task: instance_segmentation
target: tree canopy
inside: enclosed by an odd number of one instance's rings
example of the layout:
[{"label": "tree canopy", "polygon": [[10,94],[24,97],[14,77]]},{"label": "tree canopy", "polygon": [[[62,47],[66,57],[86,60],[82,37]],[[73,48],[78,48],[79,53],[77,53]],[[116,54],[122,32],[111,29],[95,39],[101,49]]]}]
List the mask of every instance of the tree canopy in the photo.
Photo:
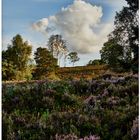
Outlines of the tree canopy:
[{"label": "tree canopy", "polygon": [[36,67],[34,73],[34,78],[37,79],[42,79],[46,78],[47,74],[52,71],[54,71],[57,66],[57,59],[53,57],[53,56],[50,51],[47,50],[47,48],[43,48],[39,47],[34,54],[35,57],[34,58],[36,63]]},{"label": "tree canopy", "polygon": [[101,56],[101,60],[105,63],[111,66],[111,67],[116,69],[116,68],[120,67],[120,62],[123,58],[123,47],[121,45],[117,44],[117,42],[113,39],[111,40],[110,40],[105,43],[104,42],[104,46],[100,52]]},{"label": "tree canopy", "polygon": [[58,60],[58,66],[60,64],[60,60],[63,55],[65,60],[66,55],[68,51],[67,47],[66,46],[66,41],[61,37],[63,36],[56,34],[58,35],[51,35],[49,39],[48,44],[49,49],[53,56],[57,58]]},{"label": "tree canopy", "polygon": [[79,59],[78,54],[77,52],[72,52],[68,54],[68,58],[73,64],[74,67],[75,62],[79,61],[80,57]]},{"label": "tree canopy", "polygon": [[87,66],[96,65],[100,65],[105,63],[100,59],[96,59],[94,60],[90,60],[87,65]]},{"label": "tree canopy", "polygon": [[[27,41],[23,41],[22,37],[20,36],[22,35],[17,34],[15,37],[14,36],[10,45],[9,44],[7,50],[2,52],[2,61],[3,71],[2,69],[3,73],[2,72],[3,76],[3,77],[5,80],[10,79],[10,80],[15,79],[22,78],[20,79],[25,78],[21,76],[25,75],[24,76],[26,75],[25,72],[28,66],[28,63],[30,59],[32,48],[32,46],[28,44],[28,42]],[[9,68],[9,73],[12,73],[9,75],[7,71],[8,71]]]},{"label": "tree canopy", "polygon": [[[138,71],[138,59],[139,53],[138,55],[139,49],[138,45],[139,43],[138,37],[139,38],[138,32],[139,34],[138,21],[138,0],[127,0],[125,1],[129,4],[125,7],[123,7],[123,9],[119,12],[116,13],[115,19],[114,23],[115,27],[112,33],[109,34],[109,36],[108,40],[104,45],[104,46],[100,52],[101,52],[101,55],[102,59],[106,60],[109,65],[110,63],[110,66],[115,65],[115,62],[117,66],[118,64],[118,60],[120,61],[119,62],[124,69],[129,70]],[[116,59],[119,55],[119,50],[120,52],[121,57],[118,58],[120,59]],[[115,45],[114,49],[113,51],[113,47]],[[117,50],[118,46],[120,48]],[[123,51],[123,55],[122,57],[122,53]],[[112,53],[112,54],[110,53],[111,51]],[[122,50],[121,48],[122,46]],[[115,52],[116,50],[116,54]],[[105,53],[106,51],[106,55]],[[113,56],[114,54],[114,58]]]}]

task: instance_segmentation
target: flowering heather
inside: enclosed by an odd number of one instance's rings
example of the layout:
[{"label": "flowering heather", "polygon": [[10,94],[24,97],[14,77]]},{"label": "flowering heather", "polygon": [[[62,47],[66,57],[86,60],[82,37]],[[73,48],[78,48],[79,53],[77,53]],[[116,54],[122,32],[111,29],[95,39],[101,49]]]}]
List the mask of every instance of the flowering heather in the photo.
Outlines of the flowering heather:
[{"label": "flowering heather", "polygon": [[3,83],[2,88],[2,109],[2,138],[5,140],[15,139],[32,140],[49,140],[53,139],[60,140],[104,140],[138,140],[138,128],[139,130],[138,121],[138,80],[137,76],[111,76],[107,77],[90,80],[86,80],[82,79],[78,81],[68,80],[70,81],[34,81],[30,82],[10,83]]}]

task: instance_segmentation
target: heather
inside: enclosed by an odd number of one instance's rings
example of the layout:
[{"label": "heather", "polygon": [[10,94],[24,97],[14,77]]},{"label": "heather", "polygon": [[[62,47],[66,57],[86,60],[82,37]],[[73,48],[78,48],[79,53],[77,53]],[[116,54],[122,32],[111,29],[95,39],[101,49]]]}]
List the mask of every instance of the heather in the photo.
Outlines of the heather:
[{"label": "heather", "polygon": [[14,140],[47,140],[51,139],[62,140],[77,140],[81,139],[86,140],[138,140],[138,75],[112,75],[107,74],[95,78],[91,80],[89,80],[82,78],[79,80],[74,80],[72,79],[68,80],[54,81],[44,80],[20,82],[3,82],[2,85],[2,127],[2,135],[3,139]]}]

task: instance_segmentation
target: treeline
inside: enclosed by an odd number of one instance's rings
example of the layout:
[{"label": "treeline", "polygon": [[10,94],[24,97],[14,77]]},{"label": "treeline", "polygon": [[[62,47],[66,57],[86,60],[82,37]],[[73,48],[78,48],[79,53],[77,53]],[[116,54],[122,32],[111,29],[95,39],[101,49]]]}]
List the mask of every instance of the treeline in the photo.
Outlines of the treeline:
[{"label": "treeline", "polygon": [[[24,42],[21,35],[17,35],[13,37],[11,45],[8,46],[7,50],[2,50],[2,80],[18,80],[43,79],[47,77],[50,72],[54,72],[55,74],[56,69],[60,64],[60,60],[64,59],[64,66],[66,66],[66,60],[70,60],[74,67],[75,62],[79,61],[78,52],[69,52],[67,47],[66,42],[61,35],[53,35],[49,38],[48,43],[48,48],[44,48],[40,47],[34,52],[34,59],[35,60],[31,59],[32,46],[28,44],[28,42]],[[138,5],[138,0],[126,0],[129,6],[124,7],[121,11],[116,13],[114,24],[115,27],[113,31],[109,34],[107,43],[106,41],[100,51],[101,59],[92,60],[91,59],[87,65],[98,65],[107,64],[110,68],[112,70],[120,72],[128,71],[132,71],[136,74],[138,72],[139,56],[139,41],[138,12],[139,8]],[[35,61],[35,63],[32,62]]]},{"label": "treeline", "polygon": [[[65,58],[64,59],[64,65],[66,65],[66,59],[70,60],[74,67],[74,63],[77,61],[79,61],[79,58],[77,52],[72,52],[68,53],[68,49],[67,49],[65,41],[63,40],[61,35],[53,35],[49,38],[48,45],[48,49],[47,47],[45,48],[40,47],[36,49],[36,51],[34,53],[34,57],[35,58],[31,59],[32,47],[33,46],[29,45],[27,41],[24,42],[21,35],[17,34],[12,40],[11,45],[8,46],[7,50],[3,50],[2,53],[2,80],[22,80],[41,79],[45,79],[48,75],[49,73],[54,72],[56,71],[57,67],[59,67],[61,57]],[[35,64],[34,62],[35,60]]]},{"label": "treeline", "polygon": [[110,33],[108,37],[108,41],[104,43],[104,47],[102,48],[100,52],[101,56],[101,60],[110,66],[113,70],[122,71],[129,71],[138,72],[139,56],[139,28],[138,15],[139,5],[138,0],[126,0],[128,6],[124,7],[123,8],[121,11],[116,13],[114,24],[115,28],[112,33]]},{"label": "treeline", "polygon": [[126,0],[128,6],[124,7],[123,8],[121,11],[116,13],[114,24],[114,30],[108,36],[108,41],[104,43],[104,44],[101,50],[100,49],[101,59],[91,60],[89,61],[88,65],[95,65],[108,64],[112,70],[120,72],[125,71],[129,71],[138,72],[138,68],[139,60],[138,61],[139,53],[139,32],[138,13],[139,8],[138,4],[138,0]]}]

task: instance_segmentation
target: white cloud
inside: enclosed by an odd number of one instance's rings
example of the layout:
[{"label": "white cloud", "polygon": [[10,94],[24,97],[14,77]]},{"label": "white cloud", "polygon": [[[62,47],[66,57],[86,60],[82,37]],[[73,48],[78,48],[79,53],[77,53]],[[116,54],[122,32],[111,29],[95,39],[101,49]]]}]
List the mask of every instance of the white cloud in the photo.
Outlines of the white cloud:
[{"label": "white cloud", "polygon": [[106,23],[106,24],[101,23],[101,19],[103,14],[102,12],[102,8],[98,6],[94,5],[91,5],[91,4],[81,0],[75,0],[72,4],[65,8],[62,8],[61,11],[54,15],[47,18],[44,18],[36,22],[32,25],[33,29],[34,29],[40,32],[48,34],[55,32],[62,34],[63,38],[67,40],[68,44],[68,49],[72,51],[76,51],[79,53],[85,53],[96,52],[100,50],[103,44],[107,39],[107,35],[111,32],[112,28],[112,24]]},{"label": "white cloud", "polygon": [[45,32],[46,27],[48,26],[49,22],[47,18],[44,18],[40,20],[35,23],[32,24],[32,28],[36,30],[36,31]]}]

